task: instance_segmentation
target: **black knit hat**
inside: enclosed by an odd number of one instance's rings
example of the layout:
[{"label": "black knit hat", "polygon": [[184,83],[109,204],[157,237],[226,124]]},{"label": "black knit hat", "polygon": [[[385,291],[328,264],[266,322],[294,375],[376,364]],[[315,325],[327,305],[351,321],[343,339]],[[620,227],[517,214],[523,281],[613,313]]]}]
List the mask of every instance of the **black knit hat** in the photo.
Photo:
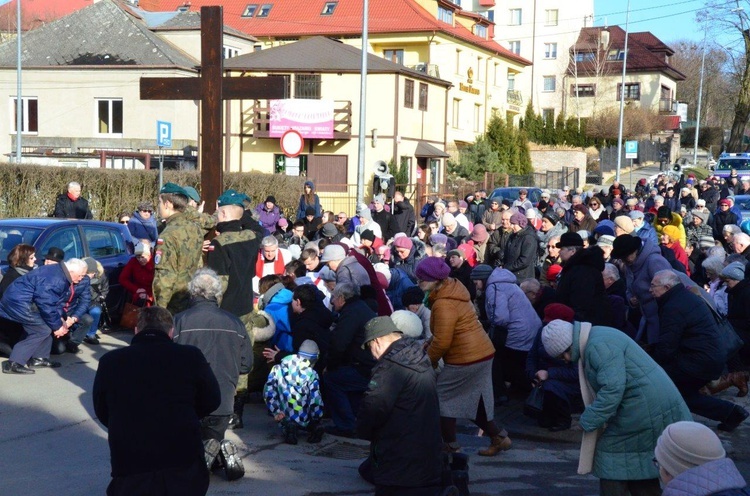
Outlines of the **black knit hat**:
[{"label": "black knit hat", "polygon": [[413,286],[406,290],[402,295],[402,304],[406,307],[409,305],[416,305],[424,303],[425,293],[417,286]]}]

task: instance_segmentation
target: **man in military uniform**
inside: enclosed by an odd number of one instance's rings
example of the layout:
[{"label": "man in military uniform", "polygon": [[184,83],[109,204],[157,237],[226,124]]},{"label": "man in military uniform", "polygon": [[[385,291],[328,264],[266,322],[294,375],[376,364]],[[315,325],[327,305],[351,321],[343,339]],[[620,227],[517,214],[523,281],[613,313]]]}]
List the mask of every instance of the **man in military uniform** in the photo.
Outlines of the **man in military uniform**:
[{"label": "man in military uniform", "polygon": [[155,267],[155,275],[153,285],[153,293],[156,305],[166,307],[173,315],[187,309],[189,305],[188,285],[194,272],[202,266],[203,229],[186,211],[188,203],[188,195],[182,187],[173,183],[167,183],[162,187],[159,197],[159,208],[160,216],[165,219],[166,225],[157,242],[154,259]]},{"label": "man in military uniform", "polygon": [[[233,314],[245,324],[250,340],[251,346],[254,346],[254,328],[268,326],[266,317],[253,312],[253,293],[252,278],[247,276],[254,273],[260,246],[260,238],[257,233],[243,224],[244,202],[249,200],[248,196],[230,189],[223,193],[218,199],[218,222],[216,226],[217,235],[208,246],[206,264],[219,275],[224,291],[220,308]],[[234,403],[233,413],[229,421],[229,429],[243,428],[242,418],[247,391],[247,373],[240,376]],[[256,359],[261,362],[263,345],[253,348]]]}]

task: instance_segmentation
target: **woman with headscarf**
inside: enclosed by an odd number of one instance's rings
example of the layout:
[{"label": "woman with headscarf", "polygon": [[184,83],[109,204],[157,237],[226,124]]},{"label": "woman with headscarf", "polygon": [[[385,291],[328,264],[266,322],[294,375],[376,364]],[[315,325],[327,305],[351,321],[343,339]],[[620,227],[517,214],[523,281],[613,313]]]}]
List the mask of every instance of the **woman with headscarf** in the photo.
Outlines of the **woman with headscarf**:
[{"label": "woman with headscarf", "polygon": [[470,418],[492,441],[487,449],[477,452],[482,456],[493,456],[511,447],[511,441],[505,430],[501,430],[494,422],[494,399],[492,385],[492,364],[495,353],[493,345],[478,319],[466,288],[460,281],[449,277],[450,268],[442,257],[427,257],[418,264],[416,272],[419,287],[428,294],[426,304],[431,310],[430,326],[433,336],[427,348],[427,353],[434,367],[438,367],[442,359],[444,366],[437,380],[437,388],[440,405],[441,431],[446,451],[454,452],[460,449],[456,441],[456,418]]},{"label": "woman with headscarf", "polygon": [[299,204],[296,215],[296,220],[301,220],[305,218],[308,206],[314,209],[314,217],[318,218],[322,216],[322,209],[318,195],[314,191],[314,185],[313,181],[309,180],[304,183],[304,193],[300,196]]}]

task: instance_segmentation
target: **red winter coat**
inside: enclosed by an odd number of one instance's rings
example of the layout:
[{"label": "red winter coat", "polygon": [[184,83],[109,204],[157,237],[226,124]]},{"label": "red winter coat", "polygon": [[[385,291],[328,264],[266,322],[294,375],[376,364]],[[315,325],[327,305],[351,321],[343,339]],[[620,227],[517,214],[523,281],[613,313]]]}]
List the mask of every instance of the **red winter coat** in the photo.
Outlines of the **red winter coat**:
[{"label": "red winter coat", "polygon": [[153,292],[152,288],[155,271],[153,256],[144,267],[136,258],[132,258],[124,267],[119,277],[119,282],[132,296],[132,302],[137,303],[139,299],[137,293],[137,289],[145,289],[149,298],[153,301]]}]

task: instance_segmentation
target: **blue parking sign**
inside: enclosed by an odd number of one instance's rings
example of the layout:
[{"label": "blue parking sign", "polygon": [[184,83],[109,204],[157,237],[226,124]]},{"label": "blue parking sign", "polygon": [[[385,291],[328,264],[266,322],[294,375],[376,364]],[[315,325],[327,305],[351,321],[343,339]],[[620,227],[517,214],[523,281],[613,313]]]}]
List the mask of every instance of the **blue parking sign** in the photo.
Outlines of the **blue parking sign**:
[{"label": "blue parking sign", "polygon": [[171,123],[164,121],[157,121],[157,146],[162,147],[172,147],[172,142]]},{"label": "blue parking sign", "polygon": [[626,141],[625,145],[625,149],[626,159],[638,159],[638,141]]}]

